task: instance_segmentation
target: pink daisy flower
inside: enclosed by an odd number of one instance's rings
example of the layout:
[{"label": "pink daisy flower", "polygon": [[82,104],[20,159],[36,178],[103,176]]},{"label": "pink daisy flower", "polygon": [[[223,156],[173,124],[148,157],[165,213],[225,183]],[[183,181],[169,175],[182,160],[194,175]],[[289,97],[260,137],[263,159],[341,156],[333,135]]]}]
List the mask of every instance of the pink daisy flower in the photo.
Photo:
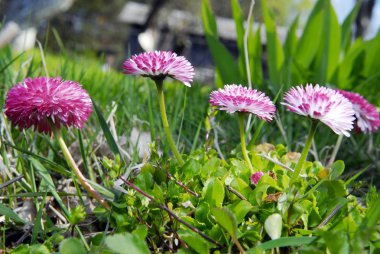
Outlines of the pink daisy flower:
[{"label": "pink daisy flower", "polygon": [[264,173],[260,171],[255,173],[254,173],[250,176],[250,180],[253,185],[257,185],[260,179],[264,174]]},{"label": "pink daisy flower", "polygon": [[71,81],[63,81],[60,77],[54,78],[38,77],[36,78],[27,78],[22,82],[17,84],[9,90],[5,103],[4,108],[5,113],[12,123],[21,129],[27,129],[32,126],[40,132],[51,133],[50,119],[58,129],[62,125],[67,127],[74,126],[81,129],[92,112],[92,102],[88,94],[78,83]]},{"label": "pink daisy flower", "polygon": [[233,85],[225,85],[224,89],[220,89],[212,92],[210,96],[210,102],[213,106],[217,106],[220,110],[224,110],[229,113],[240,112],[245,112],[252,113],[256,115],[261,119],[268,121],[272,120],[276,109],[272,101],[263,93],[259,91],[250,89],[241,85],[231,84]]},{"label": "pink daisy flower", "polygon": [[335,90],[317,85],[307,84],[305,88],[301,85],[297,87],[292,87],[285,95],[283,105],[287,106],[288,110],[292,112],[319,120],[331,128],[336,134],[341,135],[350,136],[349,131],[353,129],[353,121],[355,120],[353,107],[349,100]]},{"label": "pink daisy flower", "polygon": [[355,114],[356,120],[356,125],[358,129],[365,133],[372,132],[376,132],[380,125],[380,119],[379,114],[374,106],[371,104],[359,94],[347,91],[336,90],[345,97],[352,103]]},{"label": "pink daisy flower", "polygon": [[156,51],[154,52],[147,52],[132,56],[132,58],[125,61],[123,65],[124,73],[129,74],[140,75],[150,77],[153,79],[157,79],[164,78],[167,76],[171,77],[180,81],[188,87],[192,86],[189,83],[193,81],[194,73],[194,69],[190,62],[186,60],[184,56],[177,56],[177,54],[169,51]]}]

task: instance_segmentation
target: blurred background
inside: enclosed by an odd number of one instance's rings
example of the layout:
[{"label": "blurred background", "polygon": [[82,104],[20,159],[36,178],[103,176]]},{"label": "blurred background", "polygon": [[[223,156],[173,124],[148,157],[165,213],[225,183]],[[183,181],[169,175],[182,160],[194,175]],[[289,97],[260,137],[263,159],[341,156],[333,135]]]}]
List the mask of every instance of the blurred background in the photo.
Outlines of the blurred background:
[{"label": "blurred background", "polygon": [[[199,71],[198,77],[200,81],[207,82],[213,80],[213,61],[204,38],[200,14],[201,1],[175,0],[136,0],[132,1],[118,0],[20,0],[0,0],[0,18],[3,22],[0,38],[0,48],[9,42],[16,51],[20,51],[33,47],[35,43],[35,38],[42,42],[49,51],[58,52],[63,48],[68,51],[91,57],[102,57],[104,61],[104,68],[120,68],[122,62],[128,55],[155,49],[168,50],[173,50],[179,54],[186,56]],[[295,18],[299,15],[299,29],[302,29],[316,0],[269,0],[268,5],[275,13],[280,39],[284,41],[288,27]],[[211,0],[211,4],[216,16],[221,40],[233,55],[237,56],[236,34],[234,22],[232,18],[230,1],[224,0]],[[380,25],[380,0],[364,0],[356,20],[354,36],[369,39],[375,36]],[[341,23],[355,5],[356,0],[333,0],[332,2]],[[256,2],[254,10],[254,19],[259,25],[262,21],[260,6],[260,0]],[[239,2],[246,18],[251,0],[240,0]]]}]

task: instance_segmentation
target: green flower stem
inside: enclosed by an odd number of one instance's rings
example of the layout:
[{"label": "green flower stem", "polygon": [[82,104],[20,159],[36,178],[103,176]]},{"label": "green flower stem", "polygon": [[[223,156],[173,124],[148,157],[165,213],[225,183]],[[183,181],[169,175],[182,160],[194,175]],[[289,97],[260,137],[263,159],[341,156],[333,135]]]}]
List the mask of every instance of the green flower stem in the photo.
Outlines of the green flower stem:
[{"label": "green flower stem", "polygon": [[339,135],[339,137],[338,138],[332,154],[327,165],[327,167],[330,167],[334,162],[337,154],[341,145],[343,139],[343,135]]},{"label": "green flower stem", "polygon": [[55,127],[53,123],[52,125],[52,129],[55,137],[59,145],[68,164],[74,173],[81,185],[87,190],[90,195],[100,202],[102,206],[109,210],[111,208],[110,207],[107,201],[101,197],[99,193],[87,182],[87,180],[81,172],[76,164],[63,139],[61,135],[60,130]]},{"label": "green flower stem", "polygon": [[244,116],[245,114],[241,112],[239,112],[238,115],[239,115],[239,119],[240,135],[241,141],[242,151],[244,158],[248,164],[250,169],[253,174],[254,172],[253,167],[247,153],[245,138],[244,120]]},{"label": "green flower stem", "polygon": [[296,166],[295,170],[291,179],[289,185],[292,185],[298,178],[309,151],[312,144],[312,141],[316,131],[318,124],[318,122],[314,120],[312,120],[311,124],[311,128],[306,142],[301,154],[301,156]]},{"label": "green flower stem", "polygon": [[184,162],[180,154],[177,149],[169,128],[169,124],[167,118],[165,104],[163,88],[163,80],[161,79],[154,79],[154,80],[156,84],[159,101],[159,105],[161,114],[162,121],[165,133],[167,137],[170,146],[176,158],[181,166],[185,163]]}]

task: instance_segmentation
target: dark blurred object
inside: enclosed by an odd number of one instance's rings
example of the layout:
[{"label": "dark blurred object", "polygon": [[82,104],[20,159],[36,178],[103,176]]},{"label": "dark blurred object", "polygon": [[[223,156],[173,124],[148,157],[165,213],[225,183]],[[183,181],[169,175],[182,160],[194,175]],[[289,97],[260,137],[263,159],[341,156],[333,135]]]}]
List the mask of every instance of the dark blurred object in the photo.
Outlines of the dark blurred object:
[{"label": "dark blurred object", "polygon": [[37,30],[36,26],[38,26],[41,21],[46,20],[56,15],[69,9],[75,0],[6,0],[1,2],[1,11],[2,9],[1,17],[5,22],[3,28],[0,32],[0,48],[13,41],[13,45],[14,49],[20,51],[28,49],[34,46],[35,40],[36,40]]},{"label": "dark blurred object", "polygon": [[363,0],[358,15],[356,19],[356,28],[355,37],[363,37],[366,31],[369,26],[372,15],[374,4],[375,6],[375,0]]}]

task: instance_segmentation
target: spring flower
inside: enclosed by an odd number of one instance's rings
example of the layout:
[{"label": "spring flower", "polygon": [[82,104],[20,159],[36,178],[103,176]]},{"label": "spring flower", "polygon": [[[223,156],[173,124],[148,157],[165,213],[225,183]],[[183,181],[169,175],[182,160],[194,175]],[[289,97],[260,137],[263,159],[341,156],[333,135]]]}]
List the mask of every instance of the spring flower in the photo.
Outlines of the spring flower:
[{"label": "spring flower", "polygon": [[264,174],[264,173],[260,171],[258,172],[257,172],[253,174],[250,176],[250,180],[253,185],[257,185],[259,180],[260,180],[260,179]]},{"label": "spring flower", "polygon": [[190,82],[192,82],[194,75],[194,69],[190,62],[186,60],[183,56],[177,56],[177,54],[170,51],[156,51],[152,52],[147,52],[136,55],[124,62],[123,67],[125,75],[126,74],[140,75],[150,77],[153,79],[163,79],[167,76],[171,77],[180,81],[187,86],[190,87]]},{"label": "spring flower", "polygon": [[301,86],[291,88],[285,95],[283,104],[292,112],[319,120],[331,128],[336,134],[341,135],[350,136],[349,131],[353,129],[354,113],[355,113],[349,100],[335,90],[317,85],[308,84],[305,88],[301,85]]},{"label": "spring flower", "polygon": [[246,149],[245,140],[244,121],[244,117],[245,113],[250,113],[254,114],[261,119],[268,121],[272,121],[276,108],[272,102],[264,93],[244,87],[241,85],[237,85],[234,84],[230,85],[225,85],[224,89],[220,89],[212,92],[210,95],[210,104],[219,108],[219,110],[224,110],[230,113],[238,112],[239,118],[239,124],[242,152],[245,160],[248,164],[251,171],[253,174],[253,168]]},{"label": "spring flower", "polygon": [[379,114],[374,106],[371,104],[359,94],[347,91],[336,90],[346,98],[352,103],[355,114],[356,120],[356,125],[359,130],[365,133],[371,132],[375,133],[380,126],[380,119]]},{"label": "spring flower", "polygon": [[264,93],[254,90],[238,85],[233,84],[231,85],[225,85],[224,89],[220,89],[211,93],[210,98],[210,102],[213,106],[217,106],[220,110],[224,110],[229,113],[240,112],[246,112],[254,114],[261,119],[268,121],[272,120],[276,109],[273,103]]},{"label": "spring flower", "polygon": [[90,98],[86,91],[78,83],[71,81],[65,81],[58,77],[56,78],[38,77],[36,78],[27,78],[22,82],[17,84],[9,90],[5,103],[4,110],[6,115],[12,123],[21,129],[27,129],[32,126],[40,132],[51,133],[52,131],[49,121],[51,120],[58,129],[62,125],[67,127],[74,126],[81,129],[92,112],[92,103]]},{"label": "spring flower", "polygon": [[71,81],[64,81],[60,78],[36,77],[38,78],[28,78],[12,87],[8,93],[5,104],[5,113],[12,123],[17,126],[22,130],[33,126],[40,132],[44,132],[49,134],[53,133],[69,166],[75,175],[74,179],[80,183],[88,192],[92,196],[100,202],[105,208],[110,209],[110,207],[105,199],[90,185],[85,177],[81,172],[74,160],[59,130],[62,124],[64,127],[74,126],[81,129],[92,112],[92,102],[88,94],[78,83]]}]

